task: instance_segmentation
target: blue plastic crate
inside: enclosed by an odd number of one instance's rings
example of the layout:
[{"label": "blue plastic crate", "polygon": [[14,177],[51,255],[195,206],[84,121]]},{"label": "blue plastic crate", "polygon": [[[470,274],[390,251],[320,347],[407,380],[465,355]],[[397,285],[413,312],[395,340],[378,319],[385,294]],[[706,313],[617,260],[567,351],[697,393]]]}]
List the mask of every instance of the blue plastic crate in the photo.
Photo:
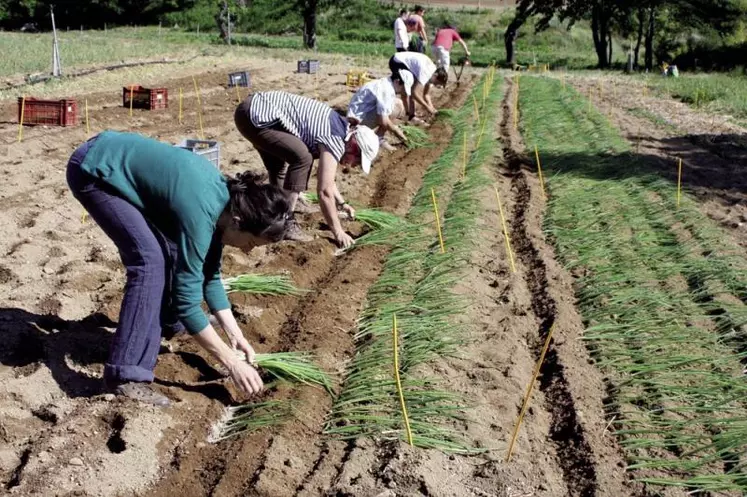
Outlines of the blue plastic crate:
[{"label": "blue plastic crate", "polygon": [[189,139],[185,139],[176,146],[185,149],[203,157],[212,163],[216,169],[220,170],[220,146],[219,142],[210,140]]}]

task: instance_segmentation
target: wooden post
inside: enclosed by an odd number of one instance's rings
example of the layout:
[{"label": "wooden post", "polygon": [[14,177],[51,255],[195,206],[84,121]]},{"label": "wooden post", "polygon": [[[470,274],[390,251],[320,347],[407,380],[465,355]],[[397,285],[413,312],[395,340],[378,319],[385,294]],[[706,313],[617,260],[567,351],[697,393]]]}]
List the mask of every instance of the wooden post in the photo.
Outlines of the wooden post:
[{"label": "wooden post", "polygon": [[23,136],[23,128],[25,109],[25,96],[22,97],[22,102],[21,113],[19,122],[18,143],[22,142]]}]

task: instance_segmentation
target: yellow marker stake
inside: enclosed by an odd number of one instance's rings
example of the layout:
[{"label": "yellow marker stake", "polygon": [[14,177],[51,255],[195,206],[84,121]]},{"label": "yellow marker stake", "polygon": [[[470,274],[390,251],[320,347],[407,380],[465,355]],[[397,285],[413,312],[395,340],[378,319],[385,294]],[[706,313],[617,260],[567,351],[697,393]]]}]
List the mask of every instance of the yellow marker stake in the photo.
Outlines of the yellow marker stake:
[{"label": "yellow marker stake", "polygon": [[476,121],[480,122],[479,121],[479,114],[478,105],[475,97],[473,93],[473,100],[475,116]]},{"label": "yellow marker stake", "polygon": [[86,133],[89,134],[90,134],[89,116],[89,113],[87,99],[85,99],[85,111],[86,129]]},{"label": "yellow marker stake", "polygon": [[463,135],[463,161],[462,178],[464,179],[466,176],[467,154],[467,136],[466,131]]},{"label": "yellow marker stake", "polygon": [[500,196],[497,187],[494,185],[499,210],[506,249],[509,259],[512,273],[516,273],[515,261],[513,253],[510,242],[510,237],[508,231],[504,213],[502,207]]},{"label": "yellow marker stake", "polygon": [[84,224],[86,223],[88,219],[88,215],[87,211],[83,211],[82,215],[81,216],[81,223]]},{"label": "yellow marker stake", "polygon": [[398,348],[398,334],[396,314],[393,314],[393,344],[394,366],[394,376],[397,388],[401,408],[407,436],[407,441],[412,447],[413,445],[412,433],[410,427],[409,418],[403,393],[399,371]]},{"label": "yellow marker stake", "polygon": [[536,144],[535,146],[535,153],[537,165],[539,181],[540,181],[543,197],[546,201],[546,195],[544,181],[541,166],[540,157],[539,159],[538,148]]},{"label": "yellow marker stake", "polygon": [[19,123],[18,142],[21,142],[23,138],[23,128],[25,109],[25,96],[22,97],[22,102],[20,118]]},{"label": "yellow marker stake", "polygon": [[480,134],[479,134],[477,142],[475,146],[475,148],[478,148],[481,142],[482,137],[485,129],[485,125],[487,120],[485,117],[482,122]]},{"label": "yellow marker stake", "polygon": [[199,88],[196,79],[193,75],[193,80],[195,92],[197,97],[198,105],[198,118],[200,130],[201,137],[204,141],[205,137],[202,116],[201,100]]},{"label": "yellow marker stake", "polygon": [[677,193],[677,207],[678,209],[680,205],[681,195],[681,187],[682,165],[682,160],[680,157],[678,164],[678,172]]},{"label": "yellow marker stake", "polygon": [[431,188],[432,198],[438,234],[439,238],[440,248],[441,254],[445,253],[444,243],[442,235],[441,227],[440,222],[440,217],[434,188]]},{"label": "yellow marker stake", "polygon": [[526,412],[531,394],[535,383],[539,374],[541,366],[549,346],[554,330],[555,325],[554,322],[549,331],[539,359],[535,367],[532,380],[528,386],[522,405],[520,412],[519,417],[515,426],[511,441],[507,452],[506,462],[510,461],[520,426]]},{"label": "yellow marker stake", "polygon": [[133,115],[133,99],[134,85],[131,85],[130,88],[130,97],[129,116],[132,117]]},{"label": "yellow marker stake", "polygon": [[180,86],[179,91],[179,107],[178,122],[181,126],[182,123],[183,111],[183,90]]}]

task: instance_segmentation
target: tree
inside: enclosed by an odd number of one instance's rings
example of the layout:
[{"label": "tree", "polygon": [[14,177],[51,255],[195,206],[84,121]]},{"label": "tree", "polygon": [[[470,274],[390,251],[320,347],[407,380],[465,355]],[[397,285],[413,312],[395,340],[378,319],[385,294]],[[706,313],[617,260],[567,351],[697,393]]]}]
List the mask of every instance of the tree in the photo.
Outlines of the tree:
[{"label": "tree", "polygon": [[546,28],[550,20],[553,16],[563,5],[563,0],[520,0],[517,5],[514,17],[507,27],[504,36],[506,51],[506,64],[510,67],[515,66],[515,43],[518,38],[520,28],[533,16],[540,16],[535,25],[535,30],[539,31]]}]

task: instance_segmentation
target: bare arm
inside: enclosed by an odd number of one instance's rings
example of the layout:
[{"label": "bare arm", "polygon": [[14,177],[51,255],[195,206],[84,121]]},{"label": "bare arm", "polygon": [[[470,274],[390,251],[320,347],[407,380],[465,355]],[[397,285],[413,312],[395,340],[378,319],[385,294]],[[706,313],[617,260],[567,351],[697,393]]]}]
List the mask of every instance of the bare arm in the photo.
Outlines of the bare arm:
[{"label": "bare arm", "polygon": [[[437,111],[433,106],[428,95],[430,84],[426,85],[423,89],[422,83],[417,82],[413,85],[412,94],[412,98],[421,105],[426,108],[426,110],[432,114],[435,114]],[[415,115],[412,111],[410,115]]]},{"label": "bare arm", "polygon": [[320,155],[318,165],[317,191],[319,196],[319,201],[322,213],[327,224],[331,229],[335,238],[342,248],[346,248],[354,243],[352,238],[343,230],[337,214],[336,202],[341,198],[335,182],[335,176],[338,163],[324,145],[320,144],[319,149]]},{"label": "bare arm", "polygon": [[[229,372],[234,382],[237,386],[244,394],[249,395],[260,392],[263,387],[263,383],[257,371],[246,361],[240,360],[234,351],[224,342],[219,337],[212,325],[208,324],[209,325],[198,333],[194,335],[195,340],[207,351],[221,363]],[[217,311],[218,320],[225,319],[225,312],[231,313],[230,310]]]},{"label": "bare arm", "polygon": [[398,138],[403,142],[406,142],[406,137],[397,125],[390,119],[388,115],[382,114],[377,116],[377,124],[385,131],[391,131]]},{"label": "bare arm", "polygon": [[470,52],[466,43],[461,39],[458,39],[459,42],[463,48],[467,56],[471,55],[470,54]]}]

